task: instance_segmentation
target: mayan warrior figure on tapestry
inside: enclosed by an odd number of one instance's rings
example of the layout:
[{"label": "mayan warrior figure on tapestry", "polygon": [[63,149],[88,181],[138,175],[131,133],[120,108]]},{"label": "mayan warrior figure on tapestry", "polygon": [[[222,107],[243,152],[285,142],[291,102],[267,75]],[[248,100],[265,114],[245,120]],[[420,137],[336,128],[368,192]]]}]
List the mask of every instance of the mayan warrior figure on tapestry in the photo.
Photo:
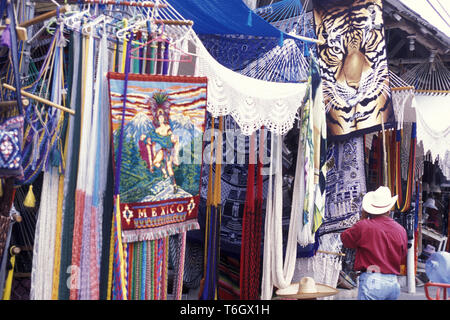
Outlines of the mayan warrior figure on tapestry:
[{"label": "mayan warrior figure on tapestry", "polygon": [[324,44],[318,45],[319,60],[323,81],[324,100],[327,110],[328,139],[341,139],[357,131],[364,133],[380,130],[382,121],[386,127],[391,127],[395,120],[390,95],[389,82],[382,14],[382,0],[338,0],[334,1],[314,0],[314,17],[316,33],[319,40],[325,40]]},{"label": "mayan warrior figure on tapestry", "polygon": [[[116,166],[120,165],[120,200],[121,222],[125,242],[152,240],[185,231],[199,228],[197,220],[202,159],[202,148],[206,111],[206,78],[161,76],[147,76],[130,74],[128,79],[126,107],[123,111],[124,74],[110,73],[109,78],[113,141]],[[122,147],[120,163],[116,163],[121,129],[122,114],[126,114],[122,136]]]}]

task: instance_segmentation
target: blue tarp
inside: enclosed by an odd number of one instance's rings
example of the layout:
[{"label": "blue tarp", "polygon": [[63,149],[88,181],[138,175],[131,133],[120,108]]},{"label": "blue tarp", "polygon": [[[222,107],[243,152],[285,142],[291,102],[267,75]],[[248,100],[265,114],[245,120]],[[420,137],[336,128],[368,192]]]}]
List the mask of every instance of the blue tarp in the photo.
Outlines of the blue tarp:
[{"label": "blue tarp", "polygon": [[[181,15],[185,19],[194,21],[193,29],[198,34],[239,34],[252,36],[271,37],[275,37],[279,38],[282,32],[251,11],[242,0],[167,0]],[[289,35],[283,33],[283,38],[289,38]]]}]

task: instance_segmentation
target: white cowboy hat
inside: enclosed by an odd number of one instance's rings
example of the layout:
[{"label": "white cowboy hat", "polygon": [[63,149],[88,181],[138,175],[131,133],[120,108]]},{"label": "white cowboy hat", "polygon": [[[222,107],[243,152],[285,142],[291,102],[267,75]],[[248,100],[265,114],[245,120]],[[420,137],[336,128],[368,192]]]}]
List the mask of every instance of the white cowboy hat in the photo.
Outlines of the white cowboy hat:
[{"label": "white cowboy hat", "polygon": [[424,204],[423,205],[424,208],[430,208],[435,210],[439,210],[438,209],[435,204],[435,200],[432,198],[428,198]]},{"label": "white cowboy hat", "polygon": [[300,282],[292,284],[286,288],[277,290],[276,293],[279,296],[283,296],[284,298],[303,299],[314,299],[320,297],[330,296],[338,293],[339,291],[332,287],[322,284],[316,283],[314,279],[310,277],[302,277]]},{"label": "white cowboy hat", "polygon": [[380,186],[377,190],[369,192],[363,197],[362,206],[363,210],[370,214],[374,214],[375,215],[379,214],[383,214],[389,211],[394,205],[397,200],[398,196],[396,195],[392,197],[391,192],[389,188],[384,186]]}]

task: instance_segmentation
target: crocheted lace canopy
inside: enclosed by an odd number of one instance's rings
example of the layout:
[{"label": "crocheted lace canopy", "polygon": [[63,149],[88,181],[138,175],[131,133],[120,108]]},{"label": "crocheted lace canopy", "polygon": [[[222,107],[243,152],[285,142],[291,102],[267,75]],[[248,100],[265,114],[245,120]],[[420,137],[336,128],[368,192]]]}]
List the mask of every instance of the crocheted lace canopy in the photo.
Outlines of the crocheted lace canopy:
[{"label": "crocheted lace canopy", "polygon": [[[249,135],[263,126],[278,134],[284,134],[290,130],[294,124],[297,112],[302,102],[306,89],[307,83],[292,83],[270,82],[280,80],[276,76],[268,77],[267,75],[275,74],[274,69],[286,68],[286,57],[298,56],[295,62],[298,71],[296,81],[306,79],[308,64],[302,55],[298,55],[299,49],[295,44],[294,38],[276,28],[256,14],[240,0],[232,0],[224,1],[212,0],[205,2],[200,2],[192,0],[175,0],[170,2],[171,6],[184,18],[194,21],[189,37],[196,45],[199,58],[196,62],[198,75],[208,77],[208,100],[207,109],[214,117],[231,114],[240,127],[243,134]],[[226,68],[212,57],[196,34],[245,35],[272,38],[283,47],[277,46],[262,55],[256,62],[250,63],[238,73]],[[278,61],[274,65],[273,60]],[[270,57],[272,61],[268,63]]]},{"label": "crocheted lace canopy", "polygon": [[[196,41],[200,58],[198,69],[199,75],[208,77],[208,83],[207,110],[215,117],[231,114],[240,127],[243,134],[250,135],[264,125],[268,130],[280,134],[285,134],[291,129],[295,121],[296,115],[305,95],[307,83],[283,83],[266,81],[245,76],[226,68],[213,59],[201,42],[198,37]],[[194,33],[193,38],[197,37]]]}]

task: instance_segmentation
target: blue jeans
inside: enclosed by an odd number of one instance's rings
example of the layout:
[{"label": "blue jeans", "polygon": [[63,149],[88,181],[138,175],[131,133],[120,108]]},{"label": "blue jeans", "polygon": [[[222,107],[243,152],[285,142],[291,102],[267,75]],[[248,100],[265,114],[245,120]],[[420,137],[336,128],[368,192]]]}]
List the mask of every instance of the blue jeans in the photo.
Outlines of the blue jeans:
[{"label": "blue jeans", "polygon": [[357,300],[397,300],[400,294],[400,286],[397,280],[397,276],[393,274],[371,273],[363,272],[359,277],[359,283]]}]

